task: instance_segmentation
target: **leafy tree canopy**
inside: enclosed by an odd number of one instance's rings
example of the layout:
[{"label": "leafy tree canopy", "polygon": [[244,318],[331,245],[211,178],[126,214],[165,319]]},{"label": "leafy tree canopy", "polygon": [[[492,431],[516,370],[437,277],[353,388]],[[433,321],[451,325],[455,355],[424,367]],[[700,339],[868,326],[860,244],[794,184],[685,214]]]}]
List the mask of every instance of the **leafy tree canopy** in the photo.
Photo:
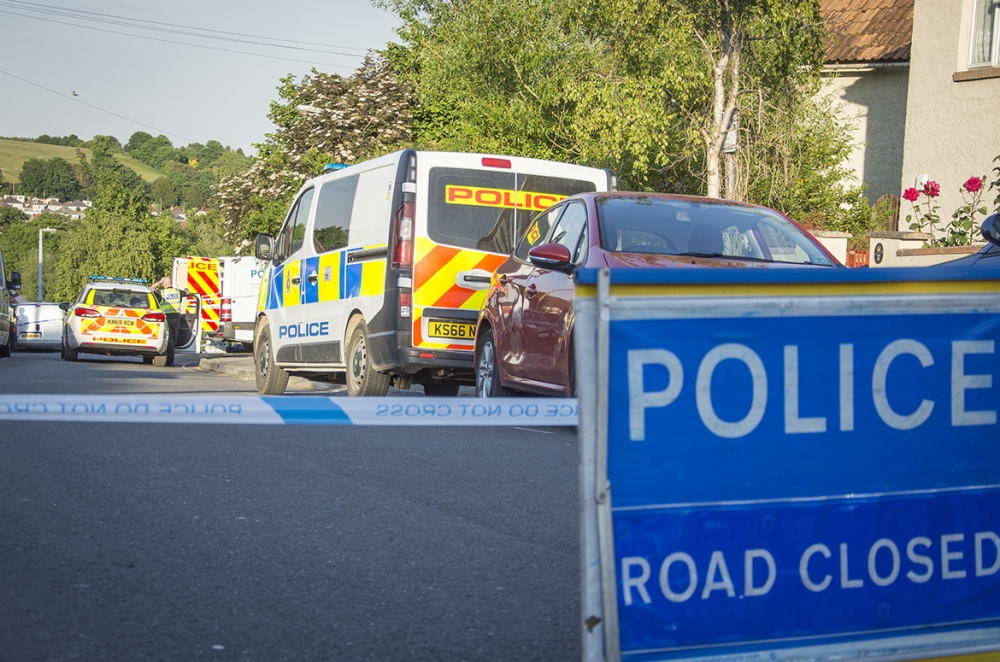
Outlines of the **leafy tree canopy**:
[{"label": "leafy tree canopy", "polygon": [[56,197],[63,201],[80,198],[79,184],[73,166],[67,161],[59,157],[49,159],[30,159],[23,164],[20,176],[21,189],[25,195],[41,197]]}]

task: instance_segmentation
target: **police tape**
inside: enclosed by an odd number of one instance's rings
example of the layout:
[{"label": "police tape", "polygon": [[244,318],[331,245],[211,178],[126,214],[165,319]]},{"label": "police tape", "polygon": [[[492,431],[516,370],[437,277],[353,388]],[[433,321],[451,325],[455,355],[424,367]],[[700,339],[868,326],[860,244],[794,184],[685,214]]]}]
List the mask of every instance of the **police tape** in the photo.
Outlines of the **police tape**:
[{"label": "police tape", "polygon": [[358,398],[307,396],[104,395],[5,395],[0,405],[0,420],[64,422],[288,425],[443,426],[576,426],[578,417],[578,405],[576,399],[532,398],[483,399],[448,397],[407,398],[403,397]]}]

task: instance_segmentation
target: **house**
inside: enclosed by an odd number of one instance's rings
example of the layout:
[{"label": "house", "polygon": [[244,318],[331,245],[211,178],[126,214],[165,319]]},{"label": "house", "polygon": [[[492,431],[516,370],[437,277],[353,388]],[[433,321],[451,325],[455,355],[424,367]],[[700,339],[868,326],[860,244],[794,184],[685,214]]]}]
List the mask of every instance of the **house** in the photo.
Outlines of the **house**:
[{"label": "house", "polygon": [[169,216],[173,220],[181,222],[186,222],[187,218],[186,214],[182,208],[176,206],[171,208]]},{"label": "house", "polygon": [[[846,121],[853,121],[857,148],[846,163],[866,186],[870,203],[888,192],[901,197],[904,190],[930,179],[941,184],[941,196],[935,200],[946,223],[954,210],[963,204],[960,187],[971,176],[995,178],[993,158],[1000,155],[1000,8],[995,0],[821,0],[821,11],[830,35],[825,45],[826,58],[824,91],[836,97]],[[905,219],[909,203],[903,203],[898,230],[908,230]]]},{"label": "house", "polygon": [[[942,220],[949,220],[953,211],[963,204],[959,188],[971,176],[987,176],[991,182],[998,177],[990,169],[999,164],[991,161],[1000,154],[1000,8],[994,0],[955,0],[948,2],[916,0],[914,8],[912,48],[907,103],[903,163],[902,188],[910,187],[925,176],[941,184],[940,209]],[[987,197],[991,207],[994,193]]]},{"label": "house", "polygon": [[851,123],[856,148],[845,164],[855,173],[857,183],[866,185],[866,196],[871,204],[886,193],[900,196],[903,166],[914,0],[821,0],[821,11],[828,33],[824,47],[826,59],[823,94],[831,94],[839,102],[842,119]]}]

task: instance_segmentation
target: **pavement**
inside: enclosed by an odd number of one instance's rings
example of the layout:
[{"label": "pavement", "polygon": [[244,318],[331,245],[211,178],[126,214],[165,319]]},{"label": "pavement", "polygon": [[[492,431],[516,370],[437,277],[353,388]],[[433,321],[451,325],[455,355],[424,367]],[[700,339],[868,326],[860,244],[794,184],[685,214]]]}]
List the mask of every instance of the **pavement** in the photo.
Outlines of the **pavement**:
[{"label": "pavement", "polygon": [[[253,356],[249,354],[233,354],[203,355],[198,362],[198,370],[228,376],[247,381],[255,381],[255,370]],[[347,395],[346,385],[308,379],[303,377],[293,376],[289,379],[287,390],[312,390],[328,392],[334,395]],[[415,384],[407,391],[399,391],[390,387],[388,396],[416,396],[423,395],[423,387]],[[462,386],[458,395],[474,397],[475,391],[472,386]]]}]

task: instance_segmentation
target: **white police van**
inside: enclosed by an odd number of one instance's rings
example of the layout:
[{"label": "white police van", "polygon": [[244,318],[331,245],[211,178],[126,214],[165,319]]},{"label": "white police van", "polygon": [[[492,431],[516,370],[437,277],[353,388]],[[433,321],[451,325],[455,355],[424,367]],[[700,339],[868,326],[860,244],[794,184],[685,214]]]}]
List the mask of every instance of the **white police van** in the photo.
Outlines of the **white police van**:
[{"label": "white police van", "polygon": [[14,330],[15,320],[10,291],[18,291],[21,286],[20,272],[12,272],[11,277],[7,280],[2,251],[0,251],[0,357],[9,357],[16,342]]},{"label": "white police van", "polygon": [[350,395],[385,395],[390,385],[402,390],[418,382],[429,395],[457,394],[460,384],[474,384],[473,356],[475,323],[494,269],[505,260],[534,216],[571,194],[617,189],[616,177],[612,171],[528,158],[406,150],[349,167],[340,167],[303,184],[277,236],[259,235],[255,255],[268,263],[259,292],[254,340],[257,387],[261,394],[282,394],[290,374],[343,376]]}]

